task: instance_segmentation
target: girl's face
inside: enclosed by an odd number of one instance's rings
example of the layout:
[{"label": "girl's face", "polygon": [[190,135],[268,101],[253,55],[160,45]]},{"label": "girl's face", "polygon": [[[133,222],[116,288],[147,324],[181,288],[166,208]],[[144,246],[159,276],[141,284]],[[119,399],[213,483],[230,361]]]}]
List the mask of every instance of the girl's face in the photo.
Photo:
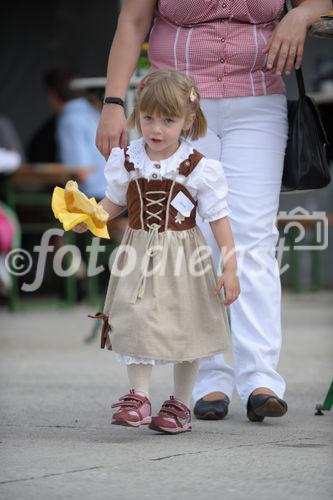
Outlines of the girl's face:
[{"label": "girl's face", "polygon": [[151,160],[161,160],[170,157],[178,148],[181,134],[183,130],[188,130],[192,125],[194,117],[191,116],[187,119],[184,117],[164,116],[154,113],[150,115],[140,111],[140,124],[143,137],[146,143],[146,151]]}]

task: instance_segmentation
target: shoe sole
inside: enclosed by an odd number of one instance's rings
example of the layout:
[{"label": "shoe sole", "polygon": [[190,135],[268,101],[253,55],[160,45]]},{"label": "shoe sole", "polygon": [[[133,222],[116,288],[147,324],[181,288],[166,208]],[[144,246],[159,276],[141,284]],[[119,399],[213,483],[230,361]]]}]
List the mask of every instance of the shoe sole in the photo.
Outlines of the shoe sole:
[{"label": "shoe sole", "polygon": [[283,416],[287,412],[287,408],[274,398],[269,398],[262,406],[258,407],[254,410],[253,410],[256,415],[260,417],[279,417]]},{"label": "shoe sole", "polygon": [[166,428],[159,426],[157,426],[151,423],[149,426],[150,429],[156,431],[167,434],[177,434],[187,432],[191,432],[192,430],[192,425],[190,424],[187,425],[186,428],[178,429],[174,429]]},{"label": "shoe sole", "polygon": [[142,420],[143,421],[134,422],[123,420],[119,420],[113,419],[111,422],[112,425],[116,425],[128,427],[132,427],[136,428],[142,425],[149,425],[151,422],[151,417],[147,417]]},{"label": "shoe sole", "polygon": [[225,418],[227,416],[225,415],[220,415],[215,412],[211,411],[210,411],[200,415],[198,415],[194,414],[197,419],[208,420],[221,420]]},{"label": "shoe sole", "polygon": [[269,398],[263,405],[255,409],[251,408],[247,414],[248,417],[251,422],[262,422],[265,417],[280,417],[286,414],[287,408],[274,398]]}]

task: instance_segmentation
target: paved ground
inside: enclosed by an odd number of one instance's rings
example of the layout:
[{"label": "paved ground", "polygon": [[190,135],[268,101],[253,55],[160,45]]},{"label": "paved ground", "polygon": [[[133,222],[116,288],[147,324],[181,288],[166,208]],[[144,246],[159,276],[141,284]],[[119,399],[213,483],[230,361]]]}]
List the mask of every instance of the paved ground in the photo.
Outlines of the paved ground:
[{"label": "paved ground", "polygon": [[[262,424],[249,423],[244,416],[238,398],[234,398],[229,418],[222,422],[195,422],[193,432],[178,436],[159,435],[145,428],[134,430],[109,425],[110,417],[109,403],[127,390],[124,368],[115,361],[113,354],[99,350],[97,343],[87,344],[83,342],[91,325],[86,316],[89,308],[82,306],[69,311],[11,314],[1,310],[1,353],[0,496],[1,500],[78,499],[167,499],[244,499],[269,500],[332,498],[333,485],[332,462],[332,413],[320,417],[314,416],[314,405],[323,399],[332,375],[332,353],[333,293],[300,296],[284,295],[283,316],[285,339],[281,361],[281,371],[288,381],[287,400],[291,409],[284,418],[267,420]],[[166,365],[155,370],[152,388],[155,409],[172,390],[171,367]]]}]

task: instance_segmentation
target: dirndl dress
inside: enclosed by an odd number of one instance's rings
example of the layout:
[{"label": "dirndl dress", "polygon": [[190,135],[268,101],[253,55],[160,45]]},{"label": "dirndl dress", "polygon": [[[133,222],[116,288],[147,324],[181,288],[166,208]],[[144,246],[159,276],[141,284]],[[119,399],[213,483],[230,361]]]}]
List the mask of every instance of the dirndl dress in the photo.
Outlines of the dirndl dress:
[{"label": "dirndl dress", "polygon": [[[122,355],[124,359],[128,358],[146,362],[153,359],[157,362],[184,362],[212,356],[227,349],[230,331],[226,307],[215,291],[217,279],[210,250],[195,222],[197,203],[185,186],[186,182],[182,183],[175,181],[180,175],[186,179],[202,158],[201,154],[194,150],[180,165],[173,179],[148,179],[134,176],[127,186],[127,202],[129,223],[113,262],[103,313],[97,313],[94,317],[103,319],[101,345]],[[172,202],[180,192],[192,202],[193,208],[189,216],[184,219]],[[124,167],[130,172],[136,169],[126,156]]]}]

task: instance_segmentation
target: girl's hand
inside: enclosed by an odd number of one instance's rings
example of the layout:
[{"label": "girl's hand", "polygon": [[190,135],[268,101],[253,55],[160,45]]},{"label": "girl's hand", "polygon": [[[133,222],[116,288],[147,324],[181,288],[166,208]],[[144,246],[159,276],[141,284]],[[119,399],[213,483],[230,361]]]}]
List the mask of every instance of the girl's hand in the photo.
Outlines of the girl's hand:
[{"label": "girl's hand", "polygon": [[224,305],[229,305],[235,301],[238,297],[240,293],[240,286],[236,271],[226,269],[218,280],[215,290],[218,295],[220,295],[222,287],[224,288],[226,298],[222,301]]},{"label": "girl's hand", "polygon": [[295,7],[285,15],[274,30],[270,39],[263,52],[268,54],[266,66],[269,70],[276,66],[276,74],[281,75],[285,67],[285,74],[289,75],[294,64],[296,69],[300,68],[303,58],[304,44],[307,31],[309,24],[308,19],[304,12]]},{"label": "girl's hand", "polygon": [[83,233],[87,231],[88,229],[88,225],[83,222],[81,223],[80,223],[75,226],[74,226],[72,230],[77,233]]}]

